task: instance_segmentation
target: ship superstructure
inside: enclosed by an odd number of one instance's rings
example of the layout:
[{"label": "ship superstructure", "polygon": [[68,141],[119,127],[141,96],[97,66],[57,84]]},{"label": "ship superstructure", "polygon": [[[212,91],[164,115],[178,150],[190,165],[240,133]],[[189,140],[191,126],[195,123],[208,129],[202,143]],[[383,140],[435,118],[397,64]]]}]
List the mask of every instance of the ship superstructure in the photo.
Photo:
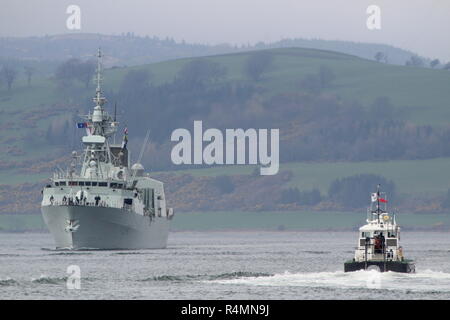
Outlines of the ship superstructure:
[{"label": "ship superstructure", "polygon": [[358,246],[357,246],[353,260],[347,261],[344,265],[345,272],[358,270],[375,269],[381,271],[391,271],[411,273],[415,271],[415,265],[411,260],[405,259],[403,249],[400,245],[400,228],[397,224],[395,214],[388,213],[387,208],[387,198],[385,193],[380,191],[379,185],[376,192],[371,194],[371,205],[367,213],[367,224],[359,228]]},{"label": "ship superstructure", "polygon": [[[82,154],[72,153],[72,162],[67,170],[55,172],[50,184],[44,188],[41,209],[45,222],[53,236],[58,249],[117,249],[166,248],[170,221],[173,216],[173,210],[166,207],[163,183],[148,176],[139,162],[130,167],[130,156],[127,148],[128,130],[124,130],[122,144],[111,144],[109,140],[118,131],[119,123],[104,108],[106,101],[101,89],[102,74],[101,53],[99,49],[96,81],[97,85],[94,101],[95,105],[94,110],[84,117],[85,122],[78,123],[78,128],[86,128],[86,135],[81,138],[84,148]],[[77,172],[77,164],[81,160],[81,167]]]}]

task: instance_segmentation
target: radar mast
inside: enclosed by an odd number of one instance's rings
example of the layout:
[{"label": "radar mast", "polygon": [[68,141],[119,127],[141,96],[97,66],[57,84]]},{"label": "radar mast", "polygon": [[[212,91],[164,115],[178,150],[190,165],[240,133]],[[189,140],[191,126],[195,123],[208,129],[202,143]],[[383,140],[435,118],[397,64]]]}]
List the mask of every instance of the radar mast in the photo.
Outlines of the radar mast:
[{"label": "radar mast", "polygon": [[98,49],[97,58],[97,63],[96,76],[95,80],[97,84],[96,93],[95,97],[93,99],[96,105],[101,107],[107,102],[106,98],[102,95],[101,84],[103,80],[102,73],[103,69],[102,62],[102,55],[101,48]]}]

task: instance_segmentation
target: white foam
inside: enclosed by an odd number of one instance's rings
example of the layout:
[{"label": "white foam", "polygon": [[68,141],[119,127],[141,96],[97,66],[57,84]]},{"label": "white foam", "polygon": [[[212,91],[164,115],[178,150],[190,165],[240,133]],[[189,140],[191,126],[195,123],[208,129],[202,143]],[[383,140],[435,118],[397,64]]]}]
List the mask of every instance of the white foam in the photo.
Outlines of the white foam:
[{"label": "white foam", "polygon": [[331,272],[307,273],[291,273],[287,271],[281,274],[276,274],[272,276],[256,277],[244,277],[235,279],[221,280],[213,280],[214,283],[256,286],[283,286],[318,287],[343,288],[362,288],[395,290],[414,291],[429,291],[450,292],[450,273],[427,270],[413,274],[389,272],[381,273],[375,270],[363,271],[345,273],[341,271]]}]

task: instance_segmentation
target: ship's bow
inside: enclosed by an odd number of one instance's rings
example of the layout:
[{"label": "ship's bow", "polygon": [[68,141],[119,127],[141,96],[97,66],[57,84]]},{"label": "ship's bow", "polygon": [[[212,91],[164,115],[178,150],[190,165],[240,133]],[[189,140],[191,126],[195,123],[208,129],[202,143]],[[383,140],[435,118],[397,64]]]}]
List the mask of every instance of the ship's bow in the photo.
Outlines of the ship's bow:
[{"label": "ship's bow", "polygon": [[143,249],[166,248],[169,230],[169,220],[164,217],[151,218],[120,209],[115,208],[84,206],[43,206],[42,209],[43,218],[48,228],[54,239],[57,249]]}]

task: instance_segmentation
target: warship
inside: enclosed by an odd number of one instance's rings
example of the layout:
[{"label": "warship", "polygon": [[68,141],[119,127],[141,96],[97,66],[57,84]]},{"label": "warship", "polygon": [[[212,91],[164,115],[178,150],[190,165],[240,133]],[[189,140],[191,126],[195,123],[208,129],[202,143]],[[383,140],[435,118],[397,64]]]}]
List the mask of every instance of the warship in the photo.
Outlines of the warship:
[{"label": "warship", "polygon": [[371,205],[367,213],[367,224],[359,228],[358,245],[353,259],[344,263],[344,271],[348,272],[360,270],[369,270],[374,269],[381,272],[390,271],[404,273],[415,273],[415,265],[413,261],[405,258],[403,248],[399,245],[400,237],[400,228],[397,224],[395,214],[390,215],[386,210],[388,201],[385,193],[380,191],[380,185],[378,185],[377,192],[371,194]]},{"label": "warship", "polygon": [[[170,221],[173,217],[173,209],[166,207],[163,182],[152,178],[144,172],[144,168],[140,163],[144,148],[142,149],[138,162],[130,167],[130,153],[127,148],[128,136],[128,128],[124,130],[122,142],[118,144],[109,143],[110,138],[114,136],[119,126],[114,111],[114,117],[110,116],[104,108],[106,101],[101,89],[102,73],[102,54],[99,48],[97,56],[96,93],[93,99],[95,106],[92,112],[83,117],[85,121],[77,124],[79,128],[86,128],[86,135],[82,137],[83,151],[79,156],[76,151],[72,151],[72,160],[66,171],[60,169],[56,172],[42,191],[43,196],[41,206],[43,218],[56,244],[56,249],[80,250],[91,249],[147,249],[166,248]],[[147,133],[144,146],[149,138]]]}]

